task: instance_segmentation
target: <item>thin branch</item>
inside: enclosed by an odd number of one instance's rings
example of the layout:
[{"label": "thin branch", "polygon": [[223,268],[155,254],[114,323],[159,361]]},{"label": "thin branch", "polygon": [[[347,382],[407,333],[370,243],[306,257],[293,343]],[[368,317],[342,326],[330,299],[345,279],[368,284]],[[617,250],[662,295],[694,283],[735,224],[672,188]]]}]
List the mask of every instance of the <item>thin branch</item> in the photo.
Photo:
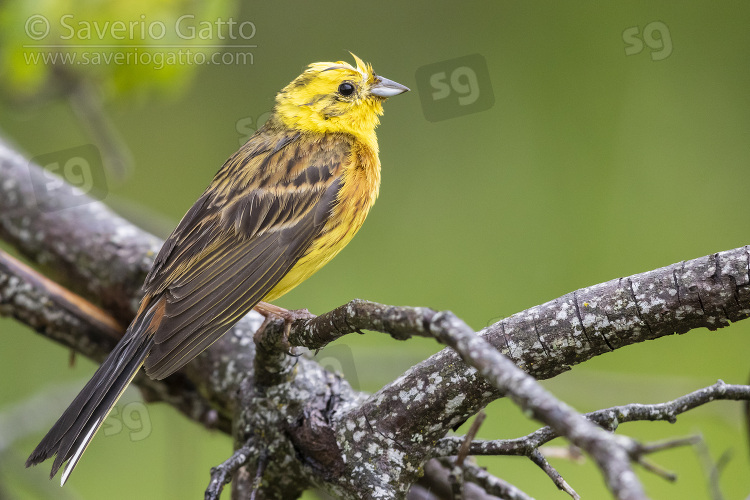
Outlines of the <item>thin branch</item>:
[{"label": "thin branch", "polygon": [[[211,478],[204,496],[205,500],[218,500],[220,497],[225,485],[230,483],[232,476],[236,473],[239,468],[248,463],[256,451],[251,443],[247,443],[232,453],[232,456],[221,464],[211,469]],[[261,471],[260,464],[258,470]]]},{"label": "thin branch", "polygon": [[475,438],[478,431],[486,417],[484,410],[480,410],[467,433],[456,457],[454,457],[450,475],[450,480],[452,487],[452,494],[454,499],[463,498],[464,484],[464,474],[467,464],[465,462],[467,458],[470,445]]},{"label": "thin branch", "polygon": [[723,500],[724,496],[721,490],[720,483],[720,475],[730,458],[731,454],[731,450],[727,450],[715,461],[712,457],[706,442],[702,438],[698,440],[696,448],[697,454],[700,460],[706,476],[711,500]]},{"label": "thin branch", "polygon": [[464,438],[464,440],[459,449],[456,459],[456,464],[460,466],[469,454],[469,451],[471,444],[474,440],[479,429],[486,418],[486,414],[484,410],[480,410]]},{"label": "thin branch", "polygon": [[324,347],[333,341],[351,333],[360,333],[364,329],[386,333],[398,340],[405,340],[415,336],[432,337],[425,327],[425,320],[436,312],[428,308],[418,307],[402,307],[390,306],[362,300],[356,299],[346,304],[326,313],[311,319],[297,321],[293,325],[289,335],[289,341],[291,345],[303,346],[313,350]]},{"label": "thin branch", "polygon": [[509,500],[533,500],[530,496],[515,486],[505,481],[490,474],[485,470],[473,464],[469,464],[469,466],[465,468],[464,473],[466,480],[471,482],[477,485],[490,494]]},{"label": "thin branch", "polygon": [[[652,421],[665,420],[673,423],[679,414],[716,400],[750,400],[750,386],[729,385],[720,380],[716,384],[690,393],[669,402],[649,405],[633,404],[618,406],[586,414],[586,418],[608,429],[616,429],[620,423],[645,420]],[[577,495],[537,449],[559,435],[548,426],[524,437],[508,440],[472,441],[469,451],[470,455],[526,455],[543,470],[559,488],[578,499]],[[669,481],[673,481],[677,478],[674,473],[663,469],[645,458],[645,455],[680,446],[694,445],[702,441],[698,435],[646,444],[633,442],[628,452],[632,459],[647,470]],[[465,448],[466,437],[448,437],[440,440],[435,448],[436,456],[452,456]],[[718,483],[712,480],[710,484],[714,485]],[[711,491],[718,491],[715,485]],[[713,478],[715,468],[711,468]]]},{"label": "thin branch", "polygon": [[534,450],[528,455],[532,462],[542,469],[558,488],[568,494],[575,500],[580,500],[580,497],[577,493],[564,479],[560,474],[546,459],[539,450]]},{"label": "thin branch", "polygon": [[[484,471],[475,464],[467,463],[466,483],[464,485],[464,498],[474,500],[493,500],[499,498],[505,500],[531,500],[530,496],[511,484],[498,478],[492,476]],[[419,484],[433,493],[435,498],[443,500],[450,497],[452,493],[452,485],[450,479],[450,474],[453,467],[452,458],[445,457],[441,459],[431,459],[424,465],[424,476],[419,480]]]},{"label": "thin branch", "polygon": [[[463,473],[466,481],[470,484],[475,484],[488,494],[506,500],[532,500],[532,497],[508,482],[494,476],[489,473],[475,464],[467,463],[464,464]],[[453,458],[443,458],[438,460],[442,466],[450,469],[454,468],[454,462]]]},{"label": "thin branch", "polygon": [[[640,421],[667,421],[674,424],[677,416],[698,407],[717,400],[750,401],[750,386],[727,384],[720,380],[713,385],[697,390],[668,402],[653,404],[642,404],[636,403],[612,407],[588,413],[583,416],[607,429],[615,429],[622,423]],[[470,455],[528,455],[536,449],[560,435],[548,426],[520,438],[501,440],[473,441],[469,450]],[[435,450],[436,456],[451,456],[457,454],[463,442],[463,437],[446,437],[438,441]]]},{"label": "thin branch", "polygon": [[256,472],[253,482],[253,490],[251,495],[250,500],[256,500],[260,487],[263,475],[267,465],[268,455],[265,449],[262,449],[260,452],[257,463]]},{"label": "thin branch", "polygon": [[671,448],[686,446],[693,446],[701,443],[703,439],[699,436],[689,436],[687,437],[677,438],[645,444],[634,442],[630,452],[631,457],[646,470],[668,481],[673,482],[677,480],[677,474],[667,470],[647,459],[646,455],[652,453]]}]

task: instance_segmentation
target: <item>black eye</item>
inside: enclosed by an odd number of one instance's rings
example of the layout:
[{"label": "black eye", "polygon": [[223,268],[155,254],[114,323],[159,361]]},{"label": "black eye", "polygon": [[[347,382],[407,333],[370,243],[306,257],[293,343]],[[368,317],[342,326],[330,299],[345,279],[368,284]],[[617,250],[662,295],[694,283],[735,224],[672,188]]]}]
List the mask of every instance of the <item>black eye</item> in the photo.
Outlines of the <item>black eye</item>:
[{"label": "black eye", "polygon": [[338,93],[342,95],[343,96],[349,96],[353,94],[355,90],[355,86],[352,83],[348,82],[344,82],[339,85],[338,89]]}]

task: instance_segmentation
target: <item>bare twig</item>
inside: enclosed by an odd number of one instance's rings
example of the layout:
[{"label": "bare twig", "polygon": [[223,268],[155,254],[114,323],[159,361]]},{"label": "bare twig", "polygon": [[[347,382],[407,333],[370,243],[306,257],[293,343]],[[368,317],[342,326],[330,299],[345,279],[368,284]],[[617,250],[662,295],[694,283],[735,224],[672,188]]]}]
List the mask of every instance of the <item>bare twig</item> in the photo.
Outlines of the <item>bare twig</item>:
[{"label": "bare twig", "polygon": [[677,476],[674,472],[668,471],[647,459],[646,455],[664,450],[678,447],[695,445],[703,440],[699,436],[686,436],[688,437],[677,438],[644,444],[637,443],[631,453],[631,457],[645,469],[666,480],[672,482],[676,481]]},{"label": "bare twig", "polygon": [[[494,476],[475,464],[468,462],[464,464],[462,473],[467,484],[473,484],[480,487],[481,490],[492,496],[506,500],[533,500],[530,496],[510,483]],[[446,457],[439,459],[440,464],[447,469],[451,470],[455,470],[455,457]]]},{"label": "bare twig", "polygon": [[[693,392],[669,402],[650,405],[632,404],[609,408],[586,414],[585,417],[607,428],[614,429],[621,423],[644,420],[666,420],[674,423],[677,415],[716,400],[750,400],[750,386],[729,385],[720,380],[716,384]],[[569,493],[573,498],[577,498],[576,494],[550,465],[538,450],[540,446],[559,436],[549,426],[523,437],[509,440],[473,441],[469,449],[470,455],[525,455],[544,470],[559,488]],[[698,435],[646,444],[641,444],[633,441],[629,449],[630,458],[651,472],[673,482],[677,475],[663,469],[645,458],[645,455],[671,448],[698,444],[702,442]],[[462,450],[465,445],[465,437],[448,437],[440,440],[436,448],[437,455],[450,456]],[[706,467],[710,472],[713,496],[717,498],[721,496],[715,479],[717,467]]]},{"label": "bare twig", "polygon": [[[608,429],[616,429],[620,423],[639,421],[668,421],[674,424],[678,415],[716,400],[750,401],[750,386],[727,384],[720,380],[713,385],[697,390],[668,402],[655,404],[640,404],[636,403],[608,408],[585,414],[586,418]],[[551,427],[544,427],[524,437],[504,440],[473,441],[468,454],[474,455],[528,455],[534,450],[559,436]],[[435,448],[436,456],[448,456],[457,454],[463,442],[463,437],[447,437],[440,440]]]},{"label": "bare twig", "polygon": [[558,488],[566,493],[576,500],[580,500],[580,496],[575,492],[554,467],[553,468],[539,450],[534,450],[529,455],[530,460],[541,468],[548,476]]},{"label": "bare twig", "polygon": [[0,249],[0,275],[13,276],[18,280],[18,284],[27,284],[42,290],[46,296],[59,307],[74,315],[80,319],[84,319],[89,324],[117,341],[121,338],[125,330],[117,320],[104,311],[87,300],[71,292],[34,270]]},{"label": "bare twig", "polygon": [[450,475],[450,480],[452,487],[452,495],[455,500],[463,498],[464,482],[464,478],[465,462],[468,456],[469,448],[483,422],[486,417],[484,410],[480,410],[469,429],[459,450],[458,455],[454,458]]},{"label": "bare twig", "polygon": [[[211,478],[204,496],[205,500],[218,500],[225,485],[229,483],[238,469],[250,461],[256,450],[252,444],[247,443],[232,453],[232,456],[221,464],[211,469]],[[259,462],[258,470],[262,474],[262,468]]]},{"label": "bare twig", "polygon": [[259,492],[263,474],[266,468],[268,457],[268,455],[265,449],[261,449],[260,454],[258,458],[255,476],[253,482],[253,489],[249,500],[256,500],[258,492]]},{"label": "bare twig", "polygon": [[505,481],[490,474],[485,470],[473,464],[469,464],[465,469],[464,473],[466,480],[478,485],[485,491],[500,498],[511,500],[532,500],[530,496],[515,486]]},{"label": "bare twig", "polygon": [[731,457],[731,450],[726,450],[715,462],[712,457],[709,449],[705,441],[701,437],[697,441],[696,451],[705,472],[707,485],[711,500],[724,500],[724,496],[721,490],[719,478],[721,473]]},{"label": "bare twig", "polygon": [[456,465],[461,466],[469,453],[469,451],[471,444],[475,438],[479,429],[486,418],[486,414],[484,410],[480,410],[467,433],[464,437],[463,443],[459,449],[456,461]]},{"label": "bare twig", "polygon": [[430,317],[435,311],[428,308],[418,307],[401,307],[385,305],[359,299],[355,299],[333,310],[311,319],[298,320],[293,324],[289,337],[290,344],[309,348],[314,350],[324,347],[333,341],[351,333],[360,333],[364,329],[385,333],[398,340],[405,340],[415,336],[432,337],[425,327],[425,319]]},{"label": "bare twig", "polygon": [[[661,420],[675,422],[677,415],[716,400],[743,400],[750,401],[750,386],[729,385],[720,380],[716,384],[693,392],[665,403],[648,405],[640,404],[630,404],[604,409],[586,414],[586,418],[606,428],[615,429],[621,423],[646,420],[652,421]],[[473,441],[469,450],[470,455],[525,455],[542,468],[559,487],[575,498],[574,493],[562,485],[563,480],[538,451],[539,447],[559,436],[548,426],[523,437],[509,440]],[[697,435],[646,444],[641,444],[633,441],[629,451],[630,458],[649,471],[673,482],[677,476],[673,473],[665,470],[645,458],[645,455],[674,447],[694,445],[701,441]],[[436,448],[437,456],[450,456],[458,452],[464,445],[465,441],[464,437],[447,437],[440,440]],[[716,467],[706,467],[710,472],[713,497],[721,498],[715,478]]]},{"label": "bare twig", "polygon": [[[429,491],[433,496],[434,500],[444,500],[452,495],[452,483],[450,478],[452,467],[452,463],[450,457],[444,457],[444,459],[432,459],[426,462],[424,469],[424,474],[416,484]],[[464,485],[464,498],[474,500],[494,500],[498,498],[509,498],[503,496],[496,491],[492,493],[489,492],[479,484],[467,480]],[[511,485],[508,485],[508,492],[519,491],[515,498],[527,500],[531,497]],[[412,488],[409,492],[407,499],[412,500]],[[420,500],[422,500],[421,495],[415,495]],[[471,467],[477,467],[473,464],[467,464]]]}]

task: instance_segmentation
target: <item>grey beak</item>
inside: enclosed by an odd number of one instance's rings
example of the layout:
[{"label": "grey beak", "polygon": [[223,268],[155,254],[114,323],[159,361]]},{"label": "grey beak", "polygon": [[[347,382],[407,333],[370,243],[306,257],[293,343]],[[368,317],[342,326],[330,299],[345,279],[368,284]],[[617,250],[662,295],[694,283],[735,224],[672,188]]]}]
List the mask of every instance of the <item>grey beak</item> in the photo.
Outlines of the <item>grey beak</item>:
[{"label": "grey beak", "polygon": [[371,87],[370,92],[374,95],[385,98],[387,98],[401,94],[410,90],[409,88],[396,82],[380,76],[376,76],[377,81],[376,84]]}]

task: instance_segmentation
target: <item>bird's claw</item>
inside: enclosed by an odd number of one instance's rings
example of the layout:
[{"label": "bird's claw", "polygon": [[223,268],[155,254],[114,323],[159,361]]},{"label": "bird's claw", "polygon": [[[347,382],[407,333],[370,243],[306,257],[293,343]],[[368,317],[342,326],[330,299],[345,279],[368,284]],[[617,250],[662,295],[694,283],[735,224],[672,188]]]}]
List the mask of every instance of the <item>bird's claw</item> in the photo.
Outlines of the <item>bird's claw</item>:
[{"label": "bird's claw", "polygon": [[295,347],[289,343],[289,337],[292,325],[295,321],[311,319],[317,317],[305,308],[301,309],[291,310],[286,309],[270,304],[261,301],[254,309],[266,318],[257,332],[262,332],[269,322],[277,318],[281,318],[284,322],[284,329],[282,338],[280,342],[283,349],[289,356],[300,356],[293,351]]}]

